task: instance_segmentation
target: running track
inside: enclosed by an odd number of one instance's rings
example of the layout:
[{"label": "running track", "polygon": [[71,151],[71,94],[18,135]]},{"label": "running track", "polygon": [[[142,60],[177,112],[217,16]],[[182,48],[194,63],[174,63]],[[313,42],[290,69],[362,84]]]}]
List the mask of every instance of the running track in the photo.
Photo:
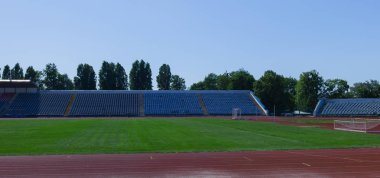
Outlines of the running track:
[{"label": "running track", "polygon": [[6,156],[0,157],[0,177],[380,177],[380,149],[353,149],[319,150],[283,151],[232,152],[228,153],[199,153],[143,154],[107,155],[73,155],[51,156]]}]

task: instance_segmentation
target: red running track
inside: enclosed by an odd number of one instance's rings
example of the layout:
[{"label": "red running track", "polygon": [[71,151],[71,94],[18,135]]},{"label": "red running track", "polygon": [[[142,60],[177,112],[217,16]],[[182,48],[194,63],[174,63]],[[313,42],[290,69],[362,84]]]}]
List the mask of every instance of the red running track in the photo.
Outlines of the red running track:
[{"label": "red running track", "polygon": [[319,150],[283,151],[232,152],[222,153],[201,153],[145,154],[105,155],[73,155],[51,156],[6,156],[0,157],[0,177],[380,177],[380,149],[375,149],[353,149]]}]

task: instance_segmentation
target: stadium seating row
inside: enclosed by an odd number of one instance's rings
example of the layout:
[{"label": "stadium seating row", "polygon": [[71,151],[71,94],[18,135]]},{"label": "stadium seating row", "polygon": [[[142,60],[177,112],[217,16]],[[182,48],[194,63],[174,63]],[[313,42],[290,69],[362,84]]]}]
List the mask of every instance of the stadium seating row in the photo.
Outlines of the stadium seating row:
[{"label": "stadium seating row", "polygon": [[[264,109],[260,104],[256,103],[251,91],[41,91],[37,93],[26,93],[18,94],[2,114],[3,117],[42,117],[81,116],[145,116],[164,116],[207,115],[230,115],[233,108],[240,108],[243,115],[265,115]],[[6,96],[0,95],[0,103],[4,99],[7,103],[13,95]]]},{"label": "stadium seating row", "polygon": [[4,94],[0,94],[0,109],[12,99],[15,94],[13,93],[2,93]]},{"label": "stadium seating row", "polygon": [[314,114],[316,116],[375,116],[380,115],[380,99],[330,99],[320,100],[321,105],[316,110]]}]

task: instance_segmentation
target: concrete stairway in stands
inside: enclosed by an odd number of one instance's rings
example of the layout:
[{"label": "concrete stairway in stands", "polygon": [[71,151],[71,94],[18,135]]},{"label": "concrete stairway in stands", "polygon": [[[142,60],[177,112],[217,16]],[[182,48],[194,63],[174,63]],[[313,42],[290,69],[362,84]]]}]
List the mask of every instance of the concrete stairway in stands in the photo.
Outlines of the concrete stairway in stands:
[{"label": "concrete stairway in stands", "polygon": [[70,113],[74,102],[76,97],[76,94],[72,94],[70,98],[70,100],[67,106],[66,110],[64,114],[65,117],[69,116]]},{"label": "concrete stairway in stands", "polygon": [[198,96],[198,100],[203,112],[203,114],[207,116],[208,115],[209,115],[207,108],[204,102],[203,98],[201,94],[196,95]]},{"label": "concrete stairway in stands", "polygon": [[142,94],[139,94],[138,100],[139,108],[139,116],[145,116],[144,103],[144,94],[140,93]]}]

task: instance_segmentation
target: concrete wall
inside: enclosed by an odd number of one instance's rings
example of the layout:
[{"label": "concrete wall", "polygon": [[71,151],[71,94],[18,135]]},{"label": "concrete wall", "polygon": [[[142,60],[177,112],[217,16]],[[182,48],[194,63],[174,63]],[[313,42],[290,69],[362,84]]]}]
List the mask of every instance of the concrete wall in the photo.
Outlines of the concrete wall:
[{"label": "concrete wall", "polygon": [[38,89],[36,88],[0,88],[0,93],[37,93],[38,91]]}]

